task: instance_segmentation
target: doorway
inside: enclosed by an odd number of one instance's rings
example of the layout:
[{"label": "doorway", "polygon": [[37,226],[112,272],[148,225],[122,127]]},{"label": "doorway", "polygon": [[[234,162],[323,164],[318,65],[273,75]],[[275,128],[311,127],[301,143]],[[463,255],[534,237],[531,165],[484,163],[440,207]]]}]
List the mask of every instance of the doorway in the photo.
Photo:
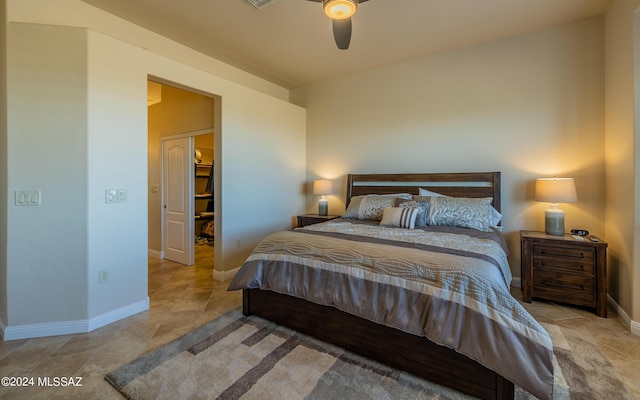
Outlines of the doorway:
[{"label": "doorway", "polygon": [[[219,114],[215,108],[219,106],[219,98],[151,77],[148,82],[149,101],[148,105],[149,193],[148,201],[149,241],[149,256],[167,259],[186,265],[193,265],[197,256],[203,253],[197,250],[204,242],[200,239],[200,231],[202,223],[207,220],[213,221],[215,198],[213,187],[214,183],[214,124],[220,125],[214,116]],[[215,235],[209,235],[206,244],[211,250],[205,254],[212,261]],[[210,187],[208,196],[203,192]]]}]

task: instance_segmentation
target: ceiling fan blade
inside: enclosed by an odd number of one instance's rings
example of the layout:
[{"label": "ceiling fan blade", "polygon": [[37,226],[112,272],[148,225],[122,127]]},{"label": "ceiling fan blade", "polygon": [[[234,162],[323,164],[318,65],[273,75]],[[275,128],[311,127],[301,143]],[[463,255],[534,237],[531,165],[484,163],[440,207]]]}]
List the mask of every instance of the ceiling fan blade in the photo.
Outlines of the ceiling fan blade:
[{"label": "ceiling fan blade", "polygon": [[340,20],[332,20],[334,37],[336,43],[338,48],[344,50],[348,49],[350,42],[352,30],[352,25],[351,18]]}]

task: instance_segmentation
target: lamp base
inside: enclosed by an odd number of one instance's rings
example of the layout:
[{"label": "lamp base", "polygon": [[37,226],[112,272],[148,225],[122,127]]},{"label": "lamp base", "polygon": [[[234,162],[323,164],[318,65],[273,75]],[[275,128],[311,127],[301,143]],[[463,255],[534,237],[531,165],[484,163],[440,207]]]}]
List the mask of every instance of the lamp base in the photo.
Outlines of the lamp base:
[{"label": "lamp base", "polygon": [[327,216],[328,214],[328,201],[325,199],[321,199],[319,202],[318,214],[321,216]]},{"label": "lamp base", "polygon": [[557,236],[562,236],[565,234],[564,221],[564,212],[557,208],[550,208],[545,211],[545,230],[546,234]]}]

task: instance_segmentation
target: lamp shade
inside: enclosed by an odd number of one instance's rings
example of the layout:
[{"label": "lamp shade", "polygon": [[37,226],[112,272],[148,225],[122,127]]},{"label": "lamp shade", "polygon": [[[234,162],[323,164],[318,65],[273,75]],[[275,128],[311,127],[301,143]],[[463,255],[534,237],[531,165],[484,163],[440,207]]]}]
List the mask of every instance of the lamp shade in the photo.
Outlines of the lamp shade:
[{"label": "lamp shade", "polygon": [[323,6],[325,13],[329,18],[337,20],[345,19],[349,18],[356,12],[357,6],[357,0],[323,0]]},{"label": "lamp shade", "polygon": [[317,194],[322,195],[331,194],[332,192],[332,181],[325,179],[317,179],[319,180],[314,180],[313,187],[313,194]]},{"label": "lamp shade", "polygon": [[554,203],[562,203],[577,202],[577,196],[574,179],[572,178],[557,178],[540,178],[536,180],[535,195],[535,200],[543,202]]}]

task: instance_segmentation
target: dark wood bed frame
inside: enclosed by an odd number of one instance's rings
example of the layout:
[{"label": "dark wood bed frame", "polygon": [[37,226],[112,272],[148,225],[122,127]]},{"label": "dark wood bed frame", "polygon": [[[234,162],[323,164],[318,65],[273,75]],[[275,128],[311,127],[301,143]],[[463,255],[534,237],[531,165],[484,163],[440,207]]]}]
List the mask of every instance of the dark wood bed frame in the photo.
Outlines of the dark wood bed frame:
[{"label": "dark wood bed frame", "polygon": [[[366,320],[331,307],[315,304],[302,299],[260,289],[243,290],[243,314],[255,315],[315,337],[390,366],[482,399],[514,399],[514,384],[481,364],[448,348],[436,344],[423,337],[413,335]],[[365,194],[411,193],[417,195],[419,187],[450,196],[463,197],[493,197],[493,206],[500,211],[500,172],[482,173],[377,174],[348,174],[346,205],[353,196]]]}]

